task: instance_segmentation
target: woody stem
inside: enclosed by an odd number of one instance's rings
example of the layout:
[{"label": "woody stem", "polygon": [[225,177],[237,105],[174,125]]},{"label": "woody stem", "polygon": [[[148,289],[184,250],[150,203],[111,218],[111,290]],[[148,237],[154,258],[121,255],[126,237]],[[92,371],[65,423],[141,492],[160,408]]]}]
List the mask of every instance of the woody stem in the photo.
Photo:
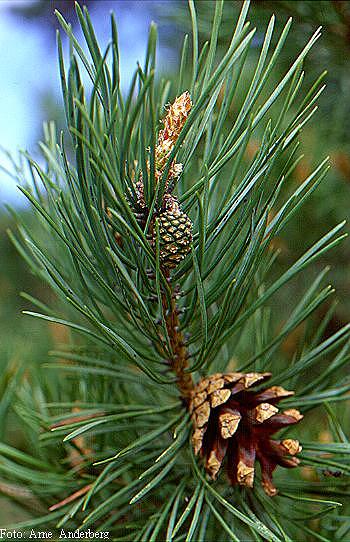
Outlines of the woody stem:
[{"label": "woody stem", "polygon": [[177,384],[181,397],[188,403],[192,391],[194,387],[194,383],[191,373],[185,372],[188,367],[188,352],[184,342],[183,334],[180,330],[180,324],[176,302],[174,296],[171,297],[171,303],[169,307],[165,294],[163,294],[162,299],[164,315],[171,348],[172,355],[170,360],[170,364],[172,369],[176,375],[177,379]]}]

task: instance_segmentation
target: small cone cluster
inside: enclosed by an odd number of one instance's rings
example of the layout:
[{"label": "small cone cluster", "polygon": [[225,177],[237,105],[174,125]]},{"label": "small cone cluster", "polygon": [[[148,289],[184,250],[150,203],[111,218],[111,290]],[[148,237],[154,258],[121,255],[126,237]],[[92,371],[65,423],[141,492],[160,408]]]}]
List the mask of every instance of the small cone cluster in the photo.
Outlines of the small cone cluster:
[{"label": "small cone cluster", "polygon": [[253,387],[266,381],[271,377],[271,373],[219,373],[203,379],[199,383],[193,390],[190,405],[194,429],[192,440],[195,454],[199,453],[205,459],[206,472],[215,480],[225,457],[227,457],[226,468],[231,485],[253,487],[256,461],[260,462],[262,485],[268,496],[274,496],[277,492],[272,480],[273,473],[278,465],[288,468],[296,467],[300,461],[296,456],[302,449],[298,441],[293,439],[274,440],[270,437],[279,430],[298,423],[303,417],[297,409],[289,409],[281,412],[276,405],[280,400],[292,396],[294,392],[286,390],[278,385],[254,391]]},{"label": "small cone cluster", "polygon": [[[183,212],[177,198],[171,193],[182,171],[182,164],[173,160],[167,177],[162,205],[160,209],[155,209],[150,228],[150,237],[152,248],[156,251],[156,231],[155,224],[157,218],[159,224],[160,260],[163,270],[169,270],[175,268],[189,252],[192,240],[192,223],[187,214]],[[192,105],[190,94],[186,91],[171,104],[163,121],[163,128],[159,133],[155,154],[155,179],[156,183],[161,181],[166,164],[190,112]],[[135,184],[136,200],[133,204],[133,210],[141,226],[145,226],[148,214],[147,206],[145,200],[142,176]]]}]

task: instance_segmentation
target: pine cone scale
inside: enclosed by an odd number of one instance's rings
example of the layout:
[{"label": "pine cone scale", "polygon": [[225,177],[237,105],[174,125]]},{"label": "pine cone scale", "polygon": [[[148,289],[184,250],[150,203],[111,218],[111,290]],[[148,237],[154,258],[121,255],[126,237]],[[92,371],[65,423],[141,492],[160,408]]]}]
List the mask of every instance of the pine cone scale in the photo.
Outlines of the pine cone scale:
[{"label": "pine cone scale", "polygon": [[233,435],[237,430],[242,417],[239,411],[232,409],[228,408],[224,408],[219,416],[219,420],[220,432],[223,439],[227,439],[233,436]]},{"label": "pine cone scale", "polygon": [[245,486],[253,488],[254,478],[254,466],[250,466],[241,461],[238,462],[237,471],[237,480],[239,484]]},{"label": "pine cone scale", "polygon": [[296,417],[288,414],[287,415],[285,410],[283,413],[276,414],[274,415],[270,418],[266,420],[265,425],[270,429],[274,431],[281,429],[289,425],[298,423],[302,418],[303,417]]},{"label": "pine cone scale", "polygon": [[255,408],[254,412],[255,416],[255,420],[259,423],[263,423],[264,422],[273,416],[277,413],[279,409],[269,403],[261,403]]},{"label": "pine cone scale", "polygon": [[260,393],[255,394],[254,399],[258,403],[262,402],[266,402],[273,403],[285,398],[290,397],[294,395],[293,391],[286,390],[282,387],[278,386],[272,386],[274,387],[268,388]]},{"label": "pine cone scale", "polygon": [[210,396],[210,402],[211,408],[214,408],[218,406],[227,402],[231,395],[231,391],[227,389],[218,389],[213,392]]},{"label": "pine cone scale", "polygon": [[212,449],[208,457],[206,465],[207,471],[209,472],[213,479],[215,479],[218,473],[227,450],[228,442],[218,437],[215,441]]},{"label": "pine cone scale", "polygon": [[196,427],[200,428],[202,427],[208,422],[210,414],[210,403],[206,400],[200,407],[196,409],[194,418],[195,420]]},{"label": "pine cone scale", "polygon": [[281,441],[282,446],[287,450],[289,454],[293,456],[302,451],[302,448],[298,440],[292,439],[285,439]]}]

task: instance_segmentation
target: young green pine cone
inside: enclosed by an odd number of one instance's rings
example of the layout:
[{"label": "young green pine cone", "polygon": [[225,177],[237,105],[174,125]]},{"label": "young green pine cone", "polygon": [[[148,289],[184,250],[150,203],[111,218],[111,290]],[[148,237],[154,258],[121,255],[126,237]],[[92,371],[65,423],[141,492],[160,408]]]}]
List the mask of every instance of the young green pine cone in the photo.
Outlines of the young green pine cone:
[{"label": "young green pine cone", "polygon": [[[163,208],[156,216],[159,222],[160,252],[160,260],[163,268],[171,269],[174,268],[183,260],[190,250],[192,239],[192,223],[187,214],[182,211],[177,198],[167,193],[164,197],[164,203]],[[154,250],[156,245],[156,233],[155,228],[153,225],[152,236],[152,243]]]},{"label": "young green pine cone", "polygon": [[242,486],[253,487],[256,460],[260,463],[263,489],[271,497],[278,492],[272,482],[272,474],[278,465],[289,468],[298,466],[300,460],[294,456],[302,450],[298,441],[293,439],[272,440],[271,436],[277,431],[300,421],[303,417],[297,409],[290,409],[280,413],[275,405],[281,400],[295,393],[278,386],[274,386],[255,392],[249,388],[261,383],[271,377],[271,373],[230,373],[224,374],[219,373],[201,380],[193,391],[190,406],[194,427],[192,441],[195,453],[204,456],[207,473],[215,479],[226,455],[227,457],[227,473],[232,485],[238,484]]}]

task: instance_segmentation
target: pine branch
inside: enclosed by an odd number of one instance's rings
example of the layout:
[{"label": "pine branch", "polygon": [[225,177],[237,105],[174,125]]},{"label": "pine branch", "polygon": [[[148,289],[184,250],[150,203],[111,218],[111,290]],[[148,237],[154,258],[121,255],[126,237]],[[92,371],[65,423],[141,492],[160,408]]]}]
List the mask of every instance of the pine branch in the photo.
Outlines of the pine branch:
[{"label": "pine branch", "polygon": [[[311,520],[333,516],[347,495],[347,443],[338,412],[330,410],[346,399],[350,384],[341,377],[349,358],[350,325],[324,337],[325,322],[293,347],[292,360],[283,354],[282,343],[309,320],[334,291],[323,283],[327,268],[311,278],[305,292],[284,302],[281,291],[343,240],[342,223],[332,229],[282,272],[276,273],[278,254],[271,245],[303,206],[328,172],[328,161],[323,159],[295,190],[287,185],[300,160],[298,136],[314,115],[323,86],[324,73],[304,91],[303,61],[321,34],[316,31],[281,78],[271,84],[292,23],[288,21],[279,37],[274,36],[275,17],[270,18],[255,66],[250,59],[254,30],[248,32],[248,2],[244,2],[226,51],[220,49],[224,3],[216,1],[210,42],[200,50],[198,33],[205,21],[197,16],[197,4],[189,3],[193,31],[191,62],[187,60],[189,39],[185,37],[175,96],[172,83],[155,79],[156,27],[151,25],[144,68],[137,66],[127,95],[120,90],[119,57],[115,19],[111,18],[112,43],[101,52],[87,10],[76,7],[88,54],[60,13],[58,19],[69,40],[71,54],[67,71],[62,40],[58,34],[58,58],[68,132],[57,138],[53,125],[46,125],[41,150],[46,166],[23,153],[24,169],[16,167],[22,191],[34,207],[38,232],[21,220],[13,241],[32,269],[55,293],[54,309],[26,294],[40,312],[24,312],[71,331],[71,341],[50,353],[57,360],[33,371],[31,380],[23,379],[13,399],[13,410],[31,446],[28,454],[1,444],[1,474],[7,483],[25,483],[49,512],[18,527],[44,525],[108,529],[116,540],[217,540],[295,540],[301,533],[330,541],[326,522],[315,533]],[[319,443],[310,423],[300,421],[326,402],[335,443]],[[342,472],[338,480],[314,478],[309,484],[301,467]],[[93,88],[84,90],[82,68],[89,76]],[[275,305],[286,304],[282,318]],[[0,406],[8,409],[8,398],[2,398]],[[221,472],[225,461],[229,484]]]}]

